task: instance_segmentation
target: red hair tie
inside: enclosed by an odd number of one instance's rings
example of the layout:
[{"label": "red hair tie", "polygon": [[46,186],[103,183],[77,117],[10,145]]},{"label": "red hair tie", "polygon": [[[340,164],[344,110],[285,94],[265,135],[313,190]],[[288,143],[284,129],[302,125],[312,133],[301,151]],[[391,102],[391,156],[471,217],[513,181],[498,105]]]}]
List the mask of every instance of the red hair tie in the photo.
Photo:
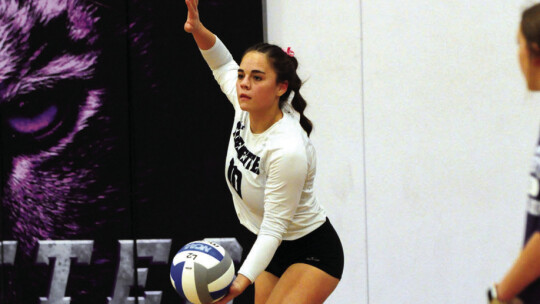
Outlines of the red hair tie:
[{"label": "red hair tie", "polygon": [[294,52],[291,48],[291,47],[286,48],[288,49],[283,49],[284,52],[291,57],[294,57],[295,53]]}]

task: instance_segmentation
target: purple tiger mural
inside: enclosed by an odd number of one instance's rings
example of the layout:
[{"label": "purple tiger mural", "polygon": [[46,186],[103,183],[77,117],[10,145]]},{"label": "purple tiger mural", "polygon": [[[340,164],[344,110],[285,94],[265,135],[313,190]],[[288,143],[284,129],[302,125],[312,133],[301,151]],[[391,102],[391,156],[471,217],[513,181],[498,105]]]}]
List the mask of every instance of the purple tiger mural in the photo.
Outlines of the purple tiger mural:
[{"label": "purple tiger mural", "polygon": [[1,166],[2,240],[17,240],[15,266],[5,266],[3,296],[6,303],[37,303],[39,296],[47,297],[51,267],[38,262],[38,240],[71,240],[88,239],[94,241],[92,260],[99,266],[91,268],[84,287],[81,281],[84,277],[73,268],[70,280],[74,284],[71,294],[76,303],[105,281],[109,288],[98,293],[104,300],[112,291],[117,252],[100,248],[116,248],[118,239],[130,239],[128,194],[129,170],[127,137],[128,132],[127,115],[113,115],[117,109],[126,108],[126,82],[127,74],[126,49],[125,4],[121,1],[106,3],[76,0],[0,0],[0,68]]},{"label": "purple tiger mural", "polygon": [[[189,35],[184,33],[185,5],[183,1],[103,0],[0,0],[0,303],[30,304],[45,303],[148,303],[179,303],[180,299],[170,284],[168,263],[174,252],[187,242],[208,237],[227,240],[236,263],[240,262],[243,243],[253,237],[237,223],[223,176],[223,164],[233,111],[222,95]],[[240,30],[221,33],[233,53],[239,55],[248,46],[262,39],[262,17],[254,13],[261,10],[261,2],[249,0],[202,0],[200,7],[217,20],[213,28],[233,27]],[[253,302],[248,291],[244,298],[235,299],[236,304]],[[201,220],[220,224],[219,228],[198,224]],[[248,38],[237,44],[234,38]]]},{"label": "purple tiger mural", "polygon": [[[96,65],[100,51],[94,47],[97,37],[95,26],[96,21],[95,8],[73,1],[30,1],[22,3],[12,0],[0,2],[0,102],[2,106],[4,166],[2,171],[6,173],[3,202],[11,230],[8,234],[21,242],[19,249],[29,253],[37,239],[44,239],[77,236],[83,228],[77,221],[77,205],[89,203],[98,204],[99,198],[92,198],[78,191],[78,186],[92,183],[95,178],[92,165],[74,166],[75,162],[82,163],[79,158],[87,147],[80,143],[80,135],[100,110],[105,88],[89,85],[96,72]],[[60,161],[65,165],[51,169],[48,163]],[[103,189],[102,200],[114,189]],[[61,216],[64,220],[61,224],[54,220]],[[55,40],[48,41],[44,38],[53,36]],[[35,31],[42,31],[42,35],[36,35]]]}]

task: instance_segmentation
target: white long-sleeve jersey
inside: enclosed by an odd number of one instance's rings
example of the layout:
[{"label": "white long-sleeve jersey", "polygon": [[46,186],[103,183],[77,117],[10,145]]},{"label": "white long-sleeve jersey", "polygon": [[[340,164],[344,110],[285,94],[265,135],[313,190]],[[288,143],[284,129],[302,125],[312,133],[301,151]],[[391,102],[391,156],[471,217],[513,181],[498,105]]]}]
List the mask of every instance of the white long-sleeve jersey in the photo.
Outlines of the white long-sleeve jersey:
[{"label": "white long-sleeve jersey", "polygon": [[317,202],[313,190],[316,167],[315,151],[309,138],[301,126],[293,109],[288,105],[283,111],[283,117],[264,132],[259,134],[251,133],[249,113],[241,110],[239,105],[236,87],[239,66],[233,59],[230,53],[217,36],[215,45],[209,50],[201,51],[221,88],[235,109],[235,118],[228,147],[225,173],[228,186],[231,192],[236,212],[241,223],[258,236],[257,240],[239,272],[245,275],[252,281],[266,268],[282,240],[294,240],[306,235],[322,225],[326,218],[326,212]]}]

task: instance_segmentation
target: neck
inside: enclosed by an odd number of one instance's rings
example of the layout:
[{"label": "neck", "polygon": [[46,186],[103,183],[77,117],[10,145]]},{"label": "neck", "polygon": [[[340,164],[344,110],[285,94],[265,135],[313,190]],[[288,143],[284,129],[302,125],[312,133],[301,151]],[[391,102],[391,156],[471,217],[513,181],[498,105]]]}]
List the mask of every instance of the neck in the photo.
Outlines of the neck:
[{"label": "neck", "polygon": [[279,107],[271,111],[268,111],[260,113],[256,113],[252,112],[249,113],[250,121],[250,129],[252,133],[257,134],[262,133],[272,126],[272,125],[278,121],[283,117],[283,113]]}]

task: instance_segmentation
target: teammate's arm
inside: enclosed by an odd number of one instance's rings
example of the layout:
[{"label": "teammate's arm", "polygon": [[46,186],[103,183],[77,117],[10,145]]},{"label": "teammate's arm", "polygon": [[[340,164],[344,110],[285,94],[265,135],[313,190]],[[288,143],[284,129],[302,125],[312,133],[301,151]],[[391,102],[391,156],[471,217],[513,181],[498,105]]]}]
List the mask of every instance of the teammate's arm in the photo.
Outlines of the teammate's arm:
[{"label": "teammate's arm", "polygon": [[497,292],[499,300],[504,301],[508,301],[512,299],[536,279],[540,277],[540,232],[536,231],[531,237],[525,246],[520,255],[510,270],[499,284],[497,284]]},{"label": "teammate's arm", "polygon": [[211,48],[216,42],[216,38],[214,34],[206,28],[204,26],[200,20],[199,16],[198,7],[198,0],[185,0],[188,10],[188,14],[187,19],[184,26],[185,31],[192,34],[195,40],[198,47],[202,50],[207,50]]}]

